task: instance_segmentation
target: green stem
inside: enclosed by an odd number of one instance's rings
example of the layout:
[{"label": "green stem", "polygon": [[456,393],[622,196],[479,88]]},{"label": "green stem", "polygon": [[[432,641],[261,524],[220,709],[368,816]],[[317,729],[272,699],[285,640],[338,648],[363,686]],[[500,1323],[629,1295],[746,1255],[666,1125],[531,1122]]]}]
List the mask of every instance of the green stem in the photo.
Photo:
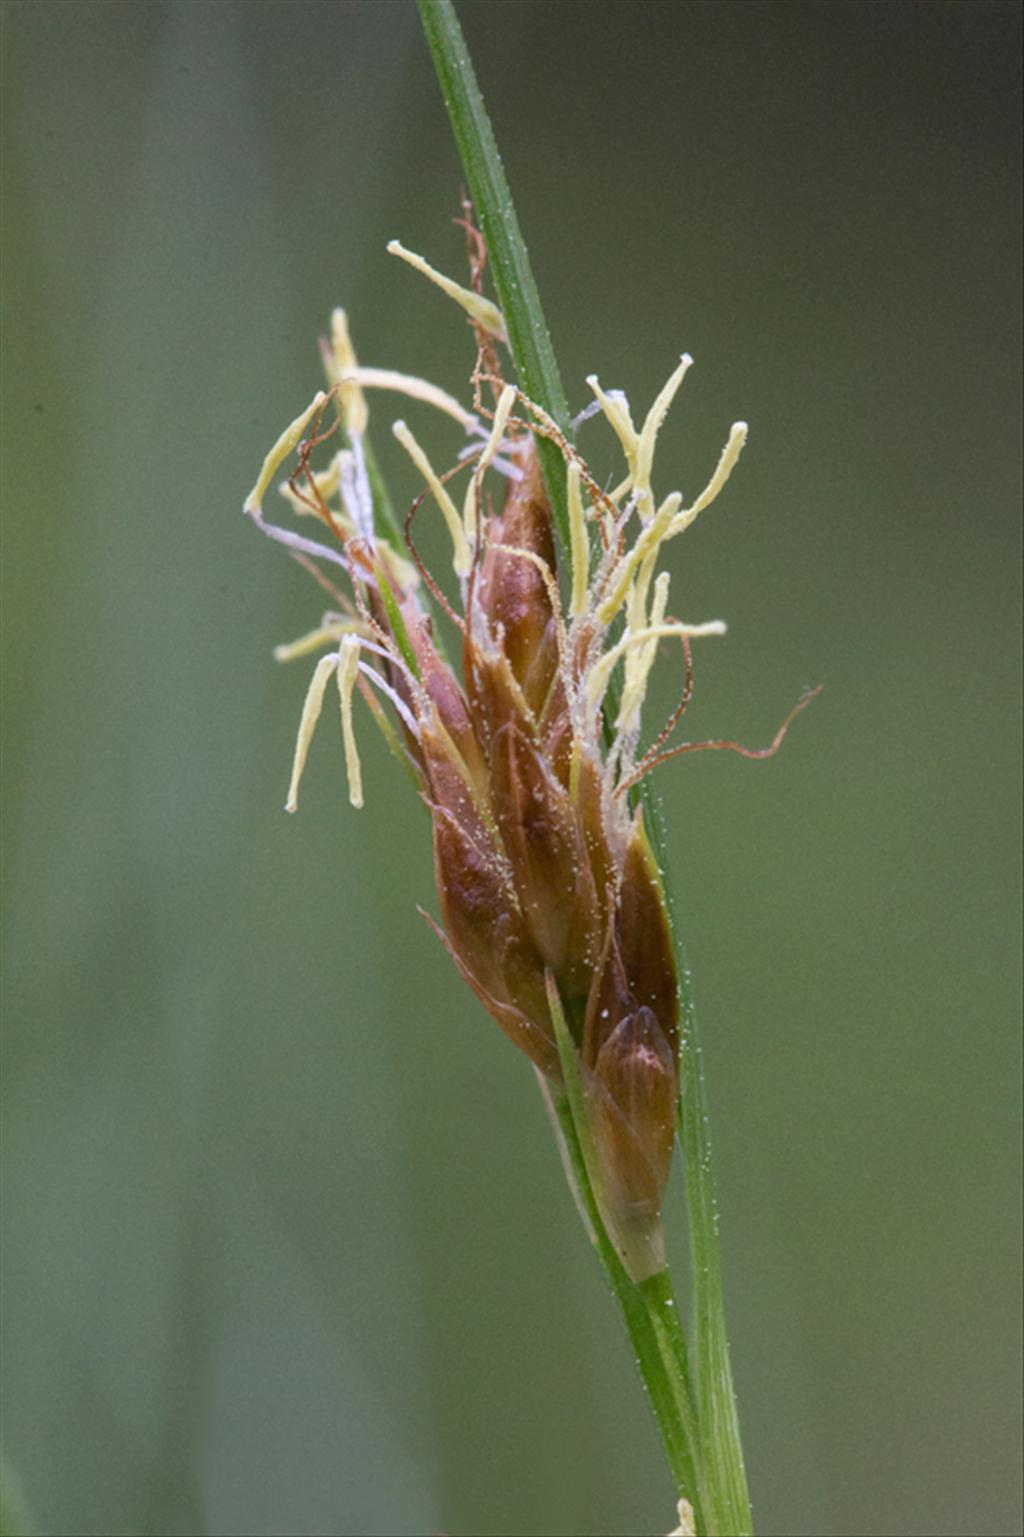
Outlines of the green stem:
[{"label": "green stem", "polygon": [[[643,1297],[624,1270],[600,1225],[569,1102],[555,1106],[584,1209],[589,1213],[610,1287],[622,1308],[677,1485],[698,1511],[698,1531],[741,1537],[752,1530],[725,1326],[715,1195],[697,1029],[685,966],[681,966],[680,1006],[682,1018],[680,1139],[685,1159],[696,1331],[697,1441],[704,1499],[698,1503],[694,1493],[692,1441],[687,1445],[685,1406],[690,1400],[685,1342],[667,1278]],[[507,181],[452,0],[416,0],[475,207],[488,247],[494,285],[507,325],[510,347],[522,388],[567,434],[569,425],[566,399]],[[564,552],[569,543],[563,458],[554,444],[538,437],[538,451]],[[671,910],[664,827],[646,780],[639,788],[648,832]]]},{"label": "green stem", "polygon": [[[753,1528],[726,1329],[717,1206],[706,1095],[696,1014],[686,958],[679,952],[681,1030],[678,1132],[685,1173],[691,1261],[700,1458],[710,1532],[726,1537],[750,1537]],[[676,933],[674,897],[667,863],[665,829],[661,810],[647,778],[639,787],[649,837],[661,874],[672,927]]]},{"label": "green stem", "polygon": [[640,1283],[637,1289],[644,1300],[679,1417],[689,1446],[695,1449],[698,1470],[696,1495],[690,1495],[700,1531],[709,1530],[706,1519],[701,1519],[701,1509],[708,1510],[704,1471],[700,1464],[700,1440],[690,1378],[687,1346],[669,1271],[667,1268]]},{"label": "green stem", "polygon": [[[506,324],[510,347],[522,390],[530,399],[542,406],[564,435],[570,436],[569,410],[534,278],[489,118],[477,84],[468,50],[451,0],[416,0],[464,169],[471,197],[488,248],[493,283]],[[565,465],[557,445],[538,434],[537,449],[558,531],[565,546],[569,541]]]},{"label": "green stem", "polygon": [[698,1371],[698,1399],[700,1459],[710,1508],[714,1511],[715,1529],[732,1537],[750,1537],[753,1527],[740,1434],[725,1321],[717,1211],[705,1095],[692,999],[685,971],[681,995],[682,1010],[681,1089],[679,1108],[679,1134],[686,1174]]},{"label": "green stem", "polygon": [[[542,1087],[552,1108],[576,1199],[609,1285],[620,1306],[661,1435],[678,1494],[690,1500],[696,1513],[700,1511],[700,1485],[694,1456],[698,1441],[695,1412],[688,1377],[686,1353],[667,1270],[638,1284],[628,1274],[604,1225],[590,1172],[595,1164],[575,1042],[568,1026],[556,984],[549,973],[547,980],[548,1002],[565,1088],[552,1087],[542,1078]],[[676,1354],[676,1341],[682,1344],[681,1354]]]},{"label": "green stem", "polygon": [[684,1370],[680,1369],[669,1344],[663,1316],[665,1301],[644,1290],[659,1282],[671,1296],[671,1285],[666,1271],[638,1288],[625,1271],[603,1226],[584,1158],[569,1096],[542,1080],[569,1169],[572,1185],[609,1288],[620,1307],[636,1361],[662,1441],[677,1495],[689,1500],[694,1509],[699,1532],[704,1530],[698,1477],[693,1454],[697,1441],[693,1407]]}]

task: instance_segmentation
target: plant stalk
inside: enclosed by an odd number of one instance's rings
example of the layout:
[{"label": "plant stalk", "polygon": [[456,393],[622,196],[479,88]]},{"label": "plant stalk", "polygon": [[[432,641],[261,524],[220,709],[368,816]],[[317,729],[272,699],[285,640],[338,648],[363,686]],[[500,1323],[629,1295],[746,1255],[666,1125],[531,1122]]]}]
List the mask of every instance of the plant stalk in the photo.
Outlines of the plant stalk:
[{"label": "plant stalk", "polygon": [[[749,1537],[752,1527],[725,1326],[716,1204],[699,1045],[687,970],[679,956],[681,1024],[679,1134],[685,1163],[695,1330],[696,1406],[690,1386],[686,1343],[667,1271],[636,1287],[626,1273],[600,1221],[580,1141],[580,1119],[572,1105],[571,1074],[567,1095],[548,1090],[566,1161],[610,1287],[623,1312],[678,1492],[694,1504],[698,1532],[725,1537]],[[489,251],[494,286],[506,323],[510,348],[522,389],[569,436],[568,406],[533,275],[493,133],[452,0],[416,0],[473,202]],[[555,444],[538,435],[538,452],[564,554],[569,542],[563,457]],[[661,873],[670,915],[674,916],[661,814],[645,780],[639,789],[650,841]]]},{"label": "plant stalk", "polygon": [[[431,53],[474,206],[490,256],[492,278],[508,332],[509,344],[523,392],[546,411],[566,438],[571,435],[569,409],[525,245],[489,119],[477,83],[465,40],[451,0],[417,0],[422,25]],[[556,444],[537,434],[537,450],[559,535],[565,548],[570,543],[564,461]]]},{"label": "plant stalk", "polygon": [[684,967],[682,988],[681,1089],[678,1111],[678,1129],[686,1176],[698,1381],[699,1453],[709,1506],[715,1511],[715,1530],[738,1537],[751,1537],[753,1526],[737,1412],[725,1320],[717,1210],[704,1086],[688,978]]},{"label": "plant stalk", "polygon": [[677,1494],[693,1505],[699,1531],[704,1531],[699,1478],[693,1455],[698,1442],[694,1408],[687,1379],[684,1345],[682,1364],[669,1343],[664,1312],[675,1307],[667,1271],[638,1287],[626,1273],[603,1226],[587,1170],[568,1093],[557,1090],[542,1078],[542,1087],[552,1112],[554,1126],[566,1158],[573,1190],[609,1287],[619,1305],[662,1442]]}]

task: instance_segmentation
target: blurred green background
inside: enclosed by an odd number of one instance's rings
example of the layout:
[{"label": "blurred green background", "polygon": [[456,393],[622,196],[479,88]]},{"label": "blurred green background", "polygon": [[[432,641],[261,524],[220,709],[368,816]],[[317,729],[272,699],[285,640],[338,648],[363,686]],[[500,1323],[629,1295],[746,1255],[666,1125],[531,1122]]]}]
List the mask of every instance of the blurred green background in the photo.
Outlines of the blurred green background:
[{"label": "blurred green background", "polygon": [[[6,824],[3,1441],[43,1532],[589,1534],[665,1531],[673,1522],[669,1483],[622,1332],[580,1233],[528,1067],[472,1001],[415,908],[434,909],[426,819],[367,721],[358,727],[370,793],[361,815],[348,808],[335,730],[316,740],[299,816],[281,810],[308,664],[275,668],[270,647],[315,623],[322,597],[238,512],[267,446],[320,382],[315,342],[333,304],[347,305],[362,361],[427,373],[460,393],[473,358],[448,303],[383,251],[393,235],[459,273],[458,165],[412,3],[32,2],[4,6]],[[592,370],[644,407],[686,348],[698,359],[660,441],[662,483],[698,489],[735,417],[751,421],[751,441],[726,496],[672,552],[677,606],[690,618],[727,617],[729,637],[700,645],[691,733],[765,742],[806,683],[827,687],[771,764],[697,755],[660,771],[685,943],[694,970],[714,1117],[731,1331],[757,1528],[763,1534],[1019,1533],[1019,503],[1018,5],[999,3],[474,3],[461,6],[575,409]],[[385,430],[405,405],[375,398],[377,437],[400,502],[418,489]],[[611,467],[607,437],[588,428],[597,467]]]}]

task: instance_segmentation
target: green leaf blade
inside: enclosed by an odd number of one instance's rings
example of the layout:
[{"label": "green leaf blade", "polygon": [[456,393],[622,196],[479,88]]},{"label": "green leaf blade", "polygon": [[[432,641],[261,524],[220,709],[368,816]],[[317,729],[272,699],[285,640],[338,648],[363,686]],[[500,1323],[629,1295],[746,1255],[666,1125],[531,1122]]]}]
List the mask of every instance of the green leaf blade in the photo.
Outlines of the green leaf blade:
[{"label": "green leaf blade", "polygon": [[[506,322],[510,348],[523,391],[550,416],[564,436],[570,436],[569,409],[533,274],[496,142],[457,17],[451,0],[417,0],[423,27],[431,52],[474,206],[488,248],[495,291]],[[560,538],[565,546],[569,540],[564,461],[556,444],[538,435],[538,453]]]}]

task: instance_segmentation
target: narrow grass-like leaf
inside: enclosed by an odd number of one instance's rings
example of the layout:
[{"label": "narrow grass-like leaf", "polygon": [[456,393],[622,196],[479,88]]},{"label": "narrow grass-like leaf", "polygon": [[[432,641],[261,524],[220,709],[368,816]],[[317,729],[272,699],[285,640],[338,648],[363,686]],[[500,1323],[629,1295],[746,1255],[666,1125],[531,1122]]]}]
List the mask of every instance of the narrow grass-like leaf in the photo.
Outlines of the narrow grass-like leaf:
[{"label": "narrow grass-like leaf", "polygon": [[[429,44],[472,199],[490,255],[491,273],[521,388],[533,401],[542,406],[566,437],[570,432],[569,411],[541,303],[489,118],[479,91],[468,50],[451,0],[417,0],[424,32]],[[559,534],[565,546],[569,540],[564,461],[557,445],[538,435],[538,453]]]},{"label": "narrow grass-like leaf", "polygon": [[696,1339],[700,1457],[709,1506],[714,1509],[717,1531],[747,1537],[752,1533],[752,1519],[740,1435],[725,1322],[717,1213],[705,1097],[690,994],[684,971],[682,994],[681,1094],[679,1104],[679,1134],[686,1174],[693,1281],[694,1323]]},{"label": "narrow grass-like leaf", "polygon": [[414,677],[419,681],[420,675],[419,664],[410,640],[404,620],[385,572],[381,569],[377,574],[378,585],[383,605],[400,651]]}]

